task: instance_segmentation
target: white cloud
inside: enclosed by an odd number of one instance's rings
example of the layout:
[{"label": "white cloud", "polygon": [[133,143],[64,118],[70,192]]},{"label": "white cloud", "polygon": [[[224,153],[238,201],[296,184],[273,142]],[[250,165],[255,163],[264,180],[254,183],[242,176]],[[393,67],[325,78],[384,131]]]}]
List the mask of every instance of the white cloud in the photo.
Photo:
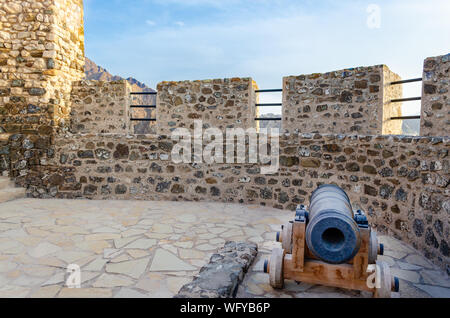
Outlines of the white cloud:
[{"label": "white cloud", "polygon": [[180,27],[184,27],[185,25],[185,23],[181,21],[176,21],[174,24]]},{"label": "white cloud", "polygon": [[145,21],[147,25],[151,26],[155,26],[156,24],[157,23],[152,20],[147,20]]},{"label": "white cloud", "polygon": [[[449,7],[447,1],[434,0],[434,11],[428,8],[431,4],[417,0],[386,2],[380,1],[382,25],[380,29],[367,29],[367,3],[361,1],[356,4],[330,2],[328,7],[317,10],[296,5],[275,7],[255,14],[237,9],[230,15],[220,20],[207,23],[195,23],[190,21],[183,27],[170,26],[148,29],[147,33],[128,33],[121,35],[117,42],[107,39],[95,44],[100,60],[107,61],[106,67],[116,74],[134,77],[153,87],[161,80],[187,80],[243,76],[252,76],[261,88],[281,88],[282,76],[323,72],[365,65],[385,64],[405,78],[421,76],[424,57],[448,53],[450,46],[450,28],[445,9]],[[203,2],[213,3],[215,0],[190,0],[191,4]],[[166,0],[174,3],[180,0]]]}]

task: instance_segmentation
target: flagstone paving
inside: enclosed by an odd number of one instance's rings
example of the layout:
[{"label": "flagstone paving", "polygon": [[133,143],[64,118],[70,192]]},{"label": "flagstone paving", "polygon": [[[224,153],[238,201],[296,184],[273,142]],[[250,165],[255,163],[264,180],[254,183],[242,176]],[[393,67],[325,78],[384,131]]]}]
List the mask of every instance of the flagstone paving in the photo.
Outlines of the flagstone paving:
[{"label": "flagstone paving", "polygon": [[[287,282],[286,289],[279,291],[273,290],[268,284],[268,276],[262,272],[263,260],[278,243],[274,242],[275,233],[281,225],[294,217],[292,212],[257,206],[247,206],[219,203],[124,201],[54,200],[20,199],[0,204],[0,297],[173,297],[184,284],[191,281],[201,267],[207,263],[211,255],[227,241],[250,241],[259,244],[259,256],[238,292],[239,297],[364,297],[368,295],[320,286],[312,286]],[[400,297],[450,297],[450,282],[447,275],[435,267],[413,249],[390,237],[382,237],[387,249],[384,259],[393,266],[393,272],[402,279]],[[66,286],[68,264],[77,264],[81,269],[81,289],[74,289]]]}]

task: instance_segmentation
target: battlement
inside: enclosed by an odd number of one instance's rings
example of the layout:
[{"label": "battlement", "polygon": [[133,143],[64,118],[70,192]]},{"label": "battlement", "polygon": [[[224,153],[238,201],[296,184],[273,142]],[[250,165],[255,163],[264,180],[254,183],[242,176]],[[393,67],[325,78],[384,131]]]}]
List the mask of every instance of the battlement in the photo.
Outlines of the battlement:
[{"label": "battlement", "polygon": [[16,1],[6,0],[0,6],[0,136],[0,174],[7,174],[27,190],[28,196],[43,198],[139,199],[154,200],[198,200],[257,204],[292,210],[299,204],[306,202],[312,190],[323,183],[335,183],[346,190],[353,201],[366,211],[371,222],[381,232],[387,232],[412,244],[429,258],[443,267],[450,263],[448,215],[450,211],[448,188],[450,179],[449,148],[449,55],[426,59],[424,65],[421,137],[391,136],[401,132],[401,121],[390,119],[401,115],[402,86],[390,85],[401,78],[384,65],[353,68],[321,74],[290,76],[283,78],[282,135],[280,139],[279,171],[270,175],[261,173],[261,165],[253,163],[175,163],[171,161],[171,150],[178,144],[169,137],[176,128],[194,129],[194,120],[202,120],[203,129],[216,128],[222,131],[227,128],[258,129],[257,84],[250,78],[239,78],[159,83],[157,89],[154,132],[150,135],[134,135],[130,122],[132,101],[127,81],[103,82],[82,80],[84,60],[83,10],[81,0]]}]

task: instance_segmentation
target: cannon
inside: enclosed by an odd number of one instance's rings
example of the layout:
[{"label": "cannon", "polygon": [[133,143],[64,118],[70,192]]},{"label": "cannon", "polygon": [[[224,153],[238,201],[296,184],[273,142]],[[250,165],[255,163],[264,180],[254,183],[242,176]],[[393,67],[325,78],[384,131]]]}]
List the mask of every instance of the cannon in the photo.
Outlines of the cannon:
[{"label": "cannon", "polygon": [[322,185],[311,194],[309,209],[302,205],[298,205],[294,220],[282,226],[282,231],[277,233],[276,241],[281,242],[281,248],[275,248],[272,252],[270,259],[265,261],[264,270],[269,276],[271,286],[275,288],[283,288],[285,279],[291,279],[300,282],[373,292],[375,297],[390,297],[392,291],[399,292],[399,279],[391,276],[389,266],[376,258],[384,253],[384,246],[379,243],[375,232],[371,228],[363,211],[359,210],[353,211],[349,197],[344,190],[335,185]]}]

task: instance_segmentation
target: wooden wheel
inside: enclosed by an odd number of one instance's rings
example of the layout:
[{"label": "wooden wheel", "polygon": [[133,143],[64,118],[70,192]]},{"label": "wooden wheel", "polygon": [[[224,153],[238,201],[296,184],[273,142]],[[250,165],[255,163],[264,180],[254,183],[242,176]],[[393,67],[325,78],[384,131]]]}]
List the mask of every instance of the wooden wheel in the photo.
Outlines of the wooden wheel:
[{"label": "wooden wheel", "polygon": [[273,288],[280,289],[284,287],[283,267],[285,251],[284,250],[279,248],[275,248],[274,250],[273,248],[272,254],[270,258],[269,271],[269,278],[270,284]]},{"label": "wooden wheel", "polygon": [[378,250],[379,246],[377,236],[375,231],[371,229],[369,248],[368,263],[371,264],[375,264],[377,260],[378,256]]},{"label": "wooden wheel", "polygon": [[392,284],[393,278],[392,278],[389,266],[387,263],[381,261],[377,261],[376,263],[377,267],[376,267],[379,272],[379,274],[377,274],[377,280],[378,278],[377,287],[374,296],[376,298],[391,298],[391,292],[393,288]]},{"label": "wooden wheel", "polygon": [[293,224],[289,222],[284,227],[282,233],[282,247],[288,254],[292,253],[292,240]]}]

